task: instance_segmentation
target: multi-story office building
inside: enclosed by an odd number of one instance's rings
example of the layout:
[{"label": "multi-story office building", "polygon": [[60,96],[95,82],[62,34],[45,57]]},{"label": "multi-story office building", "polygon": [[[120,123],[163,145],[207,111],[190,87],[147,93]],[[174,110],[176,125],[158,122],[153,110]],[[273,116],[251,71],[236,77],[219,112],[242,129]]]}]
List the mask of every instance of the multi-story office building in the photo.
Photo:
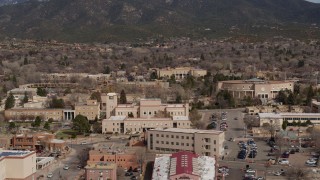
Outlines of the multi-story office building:
[{"label": "multi-story office building", "polygon": [[263,99],[272,99],[276,97],[281,90],[289,90],[293,92],[294,88],[294,82],[288,81],[267,81],[255,78],[247,80],[238,80],[222,81],[218,82],[217,89],[219,91],[224,90],[230,92],[234,98],[242,98],[247,97]]},{"label": "multi-story office building", "polygon": [[1,151],[0,149],[0,179],[3,180],[32,180],[36,179],[35,175],[36,171],[36,154],[35,152],[25,151]]},{"label": "multi-story office building", "polygon": [[152,180],[173,180],[182,179],[203,180],[212,180],[216,179],[216,159],[212,157],[204,156],[200,156],[196,154],[185,151],[171,154],[157,154],[155,159],[153,171],[152,176]]},{"label": "multi-story office building", "polygon": [[167,114],[172,117],[173,116],[189,116],[189,105],[188,103],[182,104],[163,104],[160,99],[140,99],[139,103],[123,104],[118,104],[118,95],[115,93],[108,93],[102,100],[102,102],[106,108],[106,119],[110,118],[112,116],[125,116],[129,117],[130,116],[136,118],[149,118],[154,117],[160,112]]},{"label": "multi-story office building", "polygon": [[309,120],[311,123],[316,124],[320,124],[320,113],[258,113],[258,115],[260,122],[260,126],[263,126],[263,124],[274,124],[278,126],[280,128],[281,127],[284,120],[286,120],[291,123],[294,121],[297,122],[299,121],[303,123]]},{"label": "multi-story office building", "polygon": [[115,163],[111,162],[97,162],[88,164],[87,165],[85,168],[85,176],[87,180],[117,180],[117,166]]},{"label": "multi-story office building", "polygon": [[157,129],[151,129],[147,131],[148,150],[154,152],[162,152],[169,153],[181,151],[188,151],[193,152],[197,154],[208,156],[215,156],[219,157],[223,154],[224,150],[223,144],[225,139],[225,133],[222,131],[209,130],[187,129],[183,129],[173,128],[163,129],[159,128]]},{"label": "multi-story office building", "polygon": [[129,118],[125,116],[113,116],[108,119],[103,120],[102,125],[102,132],[105,133],[109,132],[125,134],[126,133],[144,132],[149,129],[160,128],[158,127],[165,128],[183,128],[187,129],[191,128],[191,121],[185,116],[175,116],[168,118],[154,118],[156,117],[150,118]]},{"label": "multi-story office building", "polygon": [[75,116],[80,114],[81,115],[85,116],[89,119],[87,120],[95,120],[95,118],[99,118],[100,116],[100,103],[97,102],[97,100],[86,100],[88,101],[84,104],[76,104],[75,107]]}]

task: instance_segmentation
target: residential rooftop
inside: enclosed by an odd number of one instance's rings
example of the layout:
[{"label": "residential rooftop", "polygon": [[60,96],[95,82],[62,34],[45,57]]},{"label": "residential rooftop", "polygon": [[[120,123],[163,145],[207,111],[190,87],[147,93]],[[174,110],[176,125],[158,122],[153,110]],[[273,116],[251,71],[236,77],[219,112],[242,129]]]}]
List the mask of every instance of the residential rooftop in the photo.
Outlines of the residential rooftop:
[{"label": "residential rooftop", "polygon": [[86,164],[88,165],[84,168],[89,169],[113,169],[117,167],[118,166],[114,163],[106,162],[98,162],[96,163],[92,163]]}]

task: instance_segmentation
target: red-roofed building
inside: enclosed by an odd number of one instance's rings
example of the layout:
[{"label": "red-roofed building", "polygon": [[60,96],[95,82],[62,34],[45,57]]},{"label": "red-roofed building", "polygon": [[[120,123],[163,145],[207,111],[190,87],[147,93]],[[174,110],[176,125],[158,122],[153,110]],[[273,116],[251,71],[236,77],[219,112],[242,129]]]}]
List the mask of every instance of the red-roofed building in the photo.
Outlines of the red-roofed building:
[{"label": "red-roofed building", "polygon": [[193,179],[197,179],[200,177],[193,171],[194,167],[194,163],[193,165],[194,159],[198,159],[198,155],[195,154],[190,152],[185,151],[181,151],[183,152],[180,152],[172,154],[171,159],[172,164],[175,164],[175,170],[173,169],[171,169],[170,175],[170,179],[184,179],[188,178]]},{"label": "red-roofed building", "polygon": [[200,156],[194,153],[186,151],[182,151],[177,153],[169,154],[158,154],[155,159],[153,175],[152,176],[152,180],[173,180],[182,179],[203,180],[214,180],[216,175],[215,170],[216,163],[215,158],[206,156]]}]

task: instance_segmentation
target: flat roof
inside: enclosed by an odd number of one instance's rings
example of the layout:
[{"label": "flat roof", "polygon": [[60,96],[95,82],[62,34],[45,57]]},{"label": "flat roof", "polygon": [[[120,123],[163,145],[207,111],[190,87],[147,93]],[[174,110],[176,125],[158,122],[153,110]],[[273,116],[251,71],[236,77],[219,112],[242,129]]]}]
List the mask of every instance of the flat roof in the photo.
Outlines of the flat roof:
[{"label": "flat roof", "polygon": [[1,151],[0,149],[0,158],[3,157],[22,157],[32,153],[32,151],[19,151],[11,150],[13,151],[7,150],[5,150]]},{"label": "flat roof", "polygon": [[212,134],[219,134],[224,133],[223,131],[211,130],[204,130],[194,129],[190,129],[174,128],[165,128],[167,129],[161,128],[157,128],[155,129],[151,129],[148,131],[159,131],[168,132],[185,133],[195,133]]},{"label": "flat roof", "polygon": [[309,117],[311,116],[316,117],[320,117],[320,113],[258,113],[258,116],[261,118],[279,118],[277,119],[288,117]]},{"label": "flat roof", "polygon": [[118,166],[114,163],[108,162],[98,162],[94,163],[92,163],[86,164],[88,165],[84,168],[89,169],[114,169]]},{"label": "flat roof", "polygon": [[126,116],[112,116],[108,119],[106,120],[117,120],[117,121],[121,120],[125,120],[126,118]]}]

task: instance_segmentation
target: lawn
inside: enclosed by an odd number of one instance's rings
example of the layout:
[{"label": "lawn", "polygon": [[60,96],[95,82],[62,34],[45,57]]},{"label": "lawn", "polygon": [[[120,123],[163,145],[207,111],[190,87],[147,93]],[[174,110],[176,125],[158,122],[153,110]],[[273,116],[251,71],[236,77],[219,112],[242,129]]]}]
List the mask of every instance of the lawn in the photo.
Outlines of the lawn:
[{"label": "lawn", "polygon": [[74,130],[69,129],[67,130],[62,130],[57,132],[56,134],[56,138],[59,139],[65,139],[72,138],[70,137],[74,134],[78,135],[79,134],[78,132]]}]

